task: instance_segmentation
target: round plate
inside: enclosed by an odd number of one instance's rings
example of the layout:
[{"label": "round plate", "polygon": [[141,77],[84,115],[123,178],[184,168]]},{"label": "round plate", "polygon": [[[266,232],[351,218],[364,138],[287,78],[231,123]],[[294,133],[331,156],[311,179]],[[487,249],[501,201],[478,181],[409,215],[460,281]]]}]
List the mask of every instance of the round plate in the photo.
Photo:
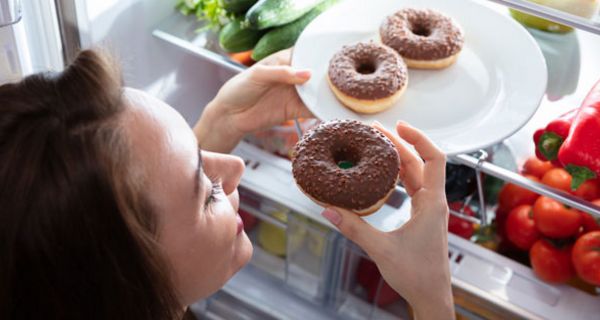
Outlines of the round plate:
[{"label": "round plate", "polygon": [[[356,119],[369,124],[376,119],[389,129],[394,130],[396,121],[403,120],[422,130],[448,155],[474,151],[496,143],[511,135],[526,123],[535,112],[545,92],[547,79],[547,72],[544,58],[537,44],[525,29],[508,16],[470,0],[370,0],[367,6],[363,0],[348,0],[340,3],[316,18],[303,32],[297,42],[293,53],[292,64],[295,68],[308,68],[314,72],[311,80],[297,88],[300,97],[313,114],[322,120],[345,119]],[[398,102],[386,111],[371,115],[359,114],[343,106],[336,98],[328,86],[326,77],[329,60],[343,45],[372,40],[379,41],[378,28],[385,17],[404,7],[429,8],[438,10],[455,19],[462,27],[465,37],[465,44],[455,64],[443,70],[421,70],[409,69],[408,87]]]}]

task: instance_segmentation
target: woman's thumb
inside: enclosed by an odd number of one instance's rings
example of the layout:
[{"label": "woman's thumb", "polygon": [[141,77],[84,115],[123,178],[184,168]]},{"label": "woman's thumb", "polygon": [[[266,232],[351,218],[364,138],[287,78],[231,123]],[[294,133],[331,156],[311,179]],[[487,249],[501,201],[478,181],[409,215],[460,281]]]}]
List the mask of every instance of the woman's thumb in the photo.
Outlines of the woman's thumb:
[{"label": "woman's thumb", "polygon": [[381,236],[382,232],[376,229],[366,222],[358,215],[348,210],[331,207],[322,212],[322,216],[335,225],[344,236],[354,242],[368,252],[375,247],[379,237]]},{"label": "woman's thumb", "polygon": [[294,85],[298,84],[302,84],[309,80],[311,76],[311,70],[298,70],[288,66],[275,66],[255,65],[252,69],[251,77],[257,82],[269,84],[278,84],[278,83]]}]

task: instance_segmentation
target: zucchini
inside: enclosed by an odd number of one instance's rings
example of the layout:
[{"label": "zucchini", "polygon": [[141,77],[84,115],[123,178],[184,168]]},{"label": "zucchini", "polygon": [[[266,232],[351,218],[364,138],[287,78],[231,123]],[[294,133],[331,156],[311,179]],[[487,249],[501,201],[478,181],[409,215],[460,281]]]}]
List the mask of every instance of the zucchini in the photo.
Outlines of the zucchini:
[{"label": "zucchini", "polygon": [[284,25],[293,21],[301,17],[324,0],[260,0],[250,8],[246,14],[246,22],[249,27],[255,29],[264,29],[272,27]]},{"label": "zucchini", "polygon": [[299,19],[286,25],[274,29],[266,33],[256,44],[252,53],[252,59],[258,61],[278,51],[292,47],[295,43],[306,26],[319,15],[333,5],[341,0],[325,0]]},{"label": "zucchini", "polygon": [[224,26],[219,33],[219,43],[222,49],[230,53],[240,52],[250,50],[252,49],[262,36],[264,32],[260,30],[256,30],[243,27],[241,20],[233,20]]},{"label": "zucchini", "polygon": [[242,14],[244,13],[254,5],[258,0],[222,0],[223,8],[229,13]]}]

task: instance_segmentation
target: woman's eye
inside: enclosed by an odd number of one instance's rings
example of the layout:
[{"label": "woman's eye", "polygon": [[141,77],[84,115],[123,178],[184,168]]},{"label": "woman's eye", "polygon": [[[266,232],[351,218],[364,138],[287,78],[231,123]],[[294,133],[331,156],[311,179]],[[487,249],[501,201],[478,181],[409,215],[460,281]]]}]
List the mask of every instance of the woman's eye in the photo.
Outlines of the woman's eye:
[{"label": "woman's eye", "polygon": [[205,207],[207,207],[211,204],[217,201],[218,199],[217,195],[223,191],[222,185],[221,181],[216,180],[212,182],[212,185],[211,190],[209,195],[206,199],[205,202]]}]

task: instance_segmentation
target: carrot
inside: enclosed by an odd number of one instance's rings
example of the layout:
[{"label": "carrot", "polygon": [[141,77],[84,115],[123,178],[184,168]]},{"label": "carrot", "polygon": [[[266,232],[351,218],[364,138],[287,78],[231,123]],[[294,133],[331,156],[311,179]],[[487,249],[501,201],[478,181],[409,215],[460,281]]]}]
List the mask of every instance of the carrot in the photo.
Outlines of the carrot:
[{"label": "carrot", "polygon": [[236,53],[229,54],[229,57],[233,60],[237,62],[246,66],[251,66],[255,61],[251,58],[252,50],[248,50],[250,51],[247,51]]}]

